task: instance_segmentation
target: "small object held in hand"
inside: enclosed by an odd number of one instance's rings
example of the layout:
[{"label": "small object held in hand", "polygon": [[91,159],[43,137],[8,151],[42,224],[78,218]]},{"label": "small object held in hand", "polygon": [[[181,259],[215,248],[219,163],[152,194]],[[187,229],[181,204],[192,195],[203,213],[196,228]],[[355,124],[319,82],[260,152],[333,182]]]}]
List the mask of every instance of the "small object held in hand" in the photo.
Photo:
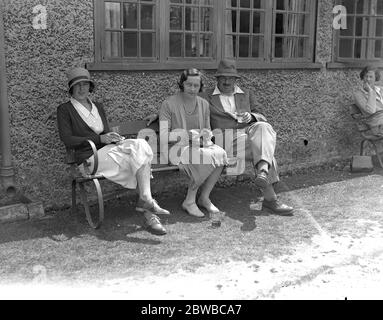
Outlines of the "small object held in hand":
[{"label": "small object held in hand", "polygon": [[237,122],[240,123],[245,123],[245,119],[243,118],[246,116],[246,112],[242,112],[244,113],[236,113],[237,118]]},{"label": "small object held in hand", "polygon": [[119,133],[113,132],[112,133],[112,137],[118,141],[114,141],[117,143],[119,143],[123,141],[124,139],[125,141],[125,137],[118,134]]}]

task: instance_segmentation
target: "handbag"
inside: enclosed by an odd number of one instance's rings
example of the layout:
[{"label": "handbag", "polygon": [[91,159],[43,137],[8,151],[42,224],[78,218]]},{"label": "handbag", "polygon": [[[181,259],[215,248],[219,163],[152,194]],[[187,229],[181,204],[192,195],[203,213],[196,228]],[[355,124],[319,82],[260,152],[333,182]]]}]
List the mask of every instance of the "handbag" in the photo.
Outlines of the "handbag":
[{"label": "handbag", "polygon": [[371,156],[352,156],[350,166],[351,172],[369,172],[373,171],[373,167],[372,158]]}]

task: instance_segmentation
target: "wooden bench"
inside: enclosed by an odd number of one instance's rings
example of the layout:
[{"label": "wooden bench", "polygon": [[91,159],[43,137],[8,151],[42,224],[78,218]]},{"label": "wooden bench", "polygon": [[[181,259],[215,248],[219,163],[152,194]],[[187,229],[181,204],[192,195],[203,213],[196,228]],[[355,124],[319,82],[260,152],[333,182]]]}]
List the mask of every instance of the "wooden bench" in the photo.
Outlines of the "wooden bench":
[{"label": "wooden bench", "polygon": [[[88,142],[92,148],[94,156],[94,168],[90,173],[85,162],[84,166],[87,172],[85,176],[81,174],[76,163],[73,149],[67,149],[66,163],[71,166],[72,204],[72,214],[75,214],[77,210],[77,186],[79,189],[80,199],[85,211],[87,221],[92,228],[97,229],[100,227],[104,219],[104,197],[101,186],[99,181],[105,179],[103,176],[96,174],[98,167],[97,149],[93,141],[88,140]],[[158,138],[159,126],[158,122],[153,123],[148,128],[147,121],[127,121],[125,122],[115,122],[110,124],[111,131],[117,132],[121,135],[127,138],[142,138],[149,140],[150,133],[155,133]],[[94,219],[92,216],[86,190],[86,184],[92,182],[97,192],[98,218]],[[170,165],[152,164],[152,173],[158,172],[177,171],[179,170],[178,166]],[[156,152],[157,160],[160,153]],[[125,188],[123,192],[127,192]]]},{"label": "wooden bench", "polygon": [[365,148],[368,142],[372,145],[375,151],[380,167],[383,168],[383,162],[379,154],[378,149],[376,143],[379,141],[383,141],[383,136],[377,136],[372,134],[368,126],[365,122],[365,115],[364,117],[357,105],[352,104],[349,109],[351,116],[355,121],[358,130],[362,137],[360,149],[360,154],[362,157],[365,153]]},{"label": "wooden bench", "polygon": [[[72,214],[76,214],[77,208],[77,186],[79,189],[80,199],[85,211],[87,221],[92,228],[97,229],[100,227],[104,219],[104,202],[105,198],[99,181],[106,179],[101,175],[97,175],[98,163],[97,150],[93,141],[87,140],[92,148],[94,156],[94,167],[91,173],[87,168],[88,164],[84,162],[84,168],[88,171],[86,175],[81,174],[76,162],[73,149],[67,149],[66,162],[71,166],[72,204],[71,206]],[[151,168],[152,173],[175,171],[179,171],[179,166],[168,164],[159,164],[159,122],[157,121],[147,127],[147,121],[139,120],[140,121],[110,122],[110,129],[127,138],[139,138],[146,139],[150,144],[157,159],[157,164],[152,163]],[[96,220],[92,216],[85,186],[89,183],[92,183],[97,191],[98,216]],[[246,156],[246,161],[252,161],[251,151],[247,149]],[[155,137],[156,141],[150,141],[150,137]],[[120,193],[126,193],[127,189],[124,188]],[[113,194],[114,197],[119,194],[115,191]],[[225,169],[222,176],[227,174]],[[238,182],[239,176],[236,177]]]}]

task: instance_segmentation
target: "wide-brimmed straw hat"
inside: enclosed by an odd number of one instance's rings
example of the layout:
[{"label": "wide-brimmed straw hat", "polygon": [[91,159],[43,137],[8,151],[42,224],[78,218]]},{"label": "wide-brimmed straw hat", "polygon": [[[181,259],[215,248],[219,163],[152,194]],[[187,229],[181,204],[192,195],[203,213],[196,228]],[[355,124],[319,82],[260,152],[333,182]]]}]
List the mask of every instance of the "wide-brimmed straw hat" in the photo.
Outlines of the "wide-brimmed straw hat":
[{"label": "wide-brimmed straw hat", "polygon": [[234,60],[224,59],[220,61],[215,77],[223,76],[234,77],[240,78],[241,77],[238,73],[236,67],[236,63]]},{"label": "wide-brimmed straw hat", "polygon": [[76,84],[80,82],[85,82],[83,81],[89,82],[92,89],[93,89],[95,85],[92,79],[91,79],[89,71],[84,68],[78,67],[72,69],[67,72],[68,84],[69,90]]}]

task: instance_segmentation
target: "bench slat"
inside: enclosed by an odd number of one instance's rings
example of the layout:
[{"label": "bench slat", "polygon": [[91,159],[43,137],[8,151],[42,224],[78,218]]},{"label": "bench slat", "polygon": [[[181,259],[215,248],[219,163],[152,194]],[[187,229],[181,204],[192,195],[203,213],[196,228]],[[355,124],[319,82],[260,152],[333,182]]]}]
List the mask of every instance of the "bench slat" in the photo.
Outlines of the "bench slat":
[{"label": "bench slat", "polygon": [[152,165],[152,172],[156,172],[171,171],[178,171],[179,169],[179,167],[178,166],[170,165]]},{"label": "bench slat", "polygon": [[151,129],[155,131],[157,134],[159,131],[159,125],[158,121],[157,121],[153,123],[149,126],[147,126],[147,121],[140,120],[138,121],[134,121],[116,122],[112,122],[110,125],[111,130],[125,136],[126,135],[134,135],[136,134],[143,129]]}]

